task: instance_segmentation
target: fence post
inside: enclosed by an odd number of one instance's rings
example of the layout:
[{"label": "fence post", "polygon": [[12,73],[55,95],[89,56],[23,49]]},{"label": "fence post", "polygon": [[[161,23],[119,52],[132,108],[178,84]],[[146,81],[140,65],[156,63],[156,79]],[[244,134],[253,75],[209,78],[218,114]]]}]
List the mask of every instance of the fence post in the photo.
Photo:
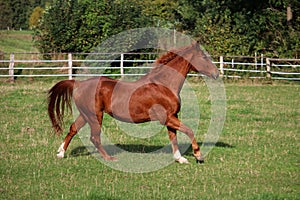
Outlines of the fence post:
[{"label": "fence post", "polygon": [[224,73],[223,66],[224,68],[223,56],[220,56],[220,75],[223,76],[224,74]]},{"label": "fence post", "polygon": [[121,77],[125,76],[124,75],[124,62],[123,64],[124,60],[124,55],[122,52],[120,62],[120,69]]},{"label": "fence post", "polygon": [[257,70],[258,69],[257,64],[258,60],[257,59],[257,52],[255,52],[255,69]]},{"label": "fence post", "polygon": [[68,53],[68,70],[69,80],[72,80],[72,54],[70,53]]},{"label": "fence post", "polygon": [[10,58],[9,69],[9,76],[10,76],[9,80],[10,82],[14,82],[14,54],[10,54]]},{"label": "fence post", "polygon": [[271,63],[269,58],[266,58],[266,66],[267,78],[270,79],[271,77]]}]

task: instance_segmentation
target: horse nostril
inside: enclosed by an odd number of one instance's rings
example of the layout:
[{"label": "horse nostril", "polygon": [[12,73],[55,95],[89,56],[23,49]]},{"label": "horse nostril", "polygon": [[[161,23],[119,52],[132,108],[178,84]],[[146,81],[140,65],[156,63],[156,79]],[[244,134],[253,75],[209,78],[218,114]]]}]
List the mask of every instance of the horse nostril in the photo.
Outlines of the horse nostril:
[{"label": "horse nostril", "polygon": [[212,73],[212,77],[213,79],[217,79],[218,78],[220,73],[219,73],[218,69],[215,73]]},{"label": "horse nostril", "polygon": [[217,73],[216,78],[218,78],[220,74],[220,73],[217,69]]}]

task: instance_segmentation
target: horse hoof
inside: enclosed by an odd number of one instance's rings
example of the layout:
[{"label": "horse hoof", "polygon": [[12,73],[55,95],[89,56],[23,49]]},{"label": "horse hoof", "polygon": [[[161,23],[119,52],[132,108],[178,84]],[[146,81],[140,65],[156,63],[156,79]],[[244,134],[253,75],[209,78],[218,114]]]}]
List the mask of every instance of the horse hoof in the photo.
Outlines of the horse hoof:
[{"label": "horse hoof", "polygon": [[118,158],[114,157],[112,157],[111,156],[110,161],[118,161]]},{"label": "horse hoof", "polygon": [[185,158],[183,157],[181,157],[175,161],[179,162],[181,164],[189,164],[188,160]]},{"label": "horse hoof", "polygon": [[117,161],[119,160],[115,157],[111,156],[107,157],[105,157],[104,160],[109,161]]},{"label": "horse hoof", "polygon": [[196,159],[196,163],[203,164],[204,162],[204,160],[202,159],[200,160]]},{"label": "horse hoof", "polygon": [[64,152],[59,152],[58,154],[57,152],[57,156],[56,154],[57,158],[64,158]]}]

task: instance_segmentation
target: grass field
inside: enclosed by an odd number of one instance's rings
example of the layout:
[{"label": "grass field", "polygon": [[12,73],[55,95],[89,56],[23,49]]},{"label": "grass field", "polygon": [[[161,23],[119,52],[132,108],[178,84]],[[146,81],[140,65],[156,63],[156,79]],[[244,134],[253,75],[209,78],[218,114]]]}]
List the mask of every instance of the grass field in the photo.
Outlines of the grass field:
[{"label": "grass field", "polygon": [[0,52],[11,53],[21,53],[28,52],[37,53],[38,51],[33,45],[32,35],[32,31],[2,31],[4,30],[0,31]]},{"label": "grass field", "polygon": [[[206,158],[206,162],[200,165],[195,163],[190,148],[185,155],[190,162],[189,166],[175,163],[157,171],[146,173],[128,173],[112,169],[85,152],[81,141],[77,135],[70,145],[65,159],[56,159],[56,151],[64,136],[55,136],[52,131],[46,110],[46,92],[57,80],[48,81],[20,79],[13,84],[0,81],[0,157],[1,161],[0,170],[0,199],[252,199],[300,199],[300,162],[299,158],[300,114],[300,87],[298,83],[289,83],[276,82],[266,85],[259,83],[226,83],[227,109],[226,119],[222,134],[216,146]],[[201,110],[201,119],[197,139],[201,142],[210,120],[210,105],[206,86],[202,82],[196,86]],[[115,136],[120,135],[120,143],[128,144],[127,148],[134,148],[131,141],[126,139],[107,116],[105,124],[106,131]],[[148,139],[140,140],[135,144],[149,148],[169,143],[165,132],[151,141]],[[71,115],[66,121],[72,120]]]}]

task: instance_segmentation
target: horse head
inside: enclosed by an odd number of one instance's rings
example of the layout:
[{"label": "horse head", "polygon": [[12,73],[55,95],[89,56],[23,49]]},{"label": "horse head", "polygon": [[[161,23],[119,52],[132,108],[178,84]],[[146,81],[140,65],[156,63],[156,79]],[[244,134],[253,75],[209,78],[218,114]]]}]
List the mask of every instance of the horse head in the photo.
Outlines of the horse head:
[{"label": "horse head", "polygon": [[219,75],[219,71],[218,69],[212,61],[211,58],[205,51],[201,49],[199,44],[197,43],[199,42],[194,42],[186,53],[184,57],[188,58],[189,61],[191,65],[191,70],[207,76],[214,79],[217,79]]}]

